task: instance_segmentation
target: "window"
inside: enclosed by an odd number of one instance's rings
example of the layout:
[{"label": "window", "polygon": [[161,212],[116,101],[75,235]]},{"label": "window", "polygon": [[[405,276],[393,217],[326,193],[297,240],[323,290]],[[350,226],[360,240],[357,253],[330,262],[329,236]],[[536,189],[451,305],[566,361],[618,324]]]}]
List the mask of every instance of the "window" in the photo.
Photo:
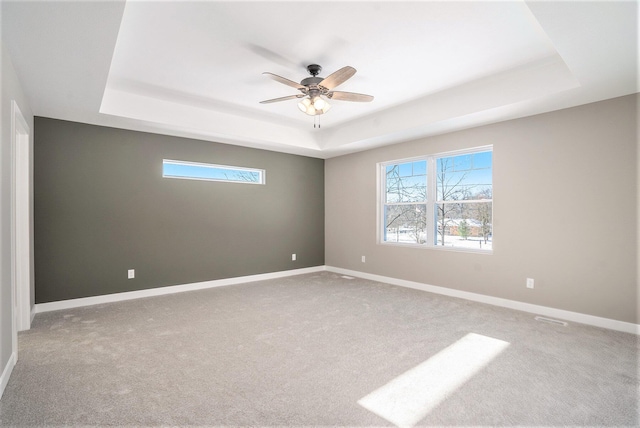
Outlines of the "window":
[{"label": "window", "polygon": [[381,242],[437,248],[447,248],[488,251],[492,251],[492,147],[484,147],[462,152],[441,154],[380,164],[380,185],[381,189],[380,218]]},{"label": "window", "polygon": [[185,179],[215,181],[233,182],[238,183],[265,184],[265,171],[257,169],[189,162],[163,159],[163,177]]}]

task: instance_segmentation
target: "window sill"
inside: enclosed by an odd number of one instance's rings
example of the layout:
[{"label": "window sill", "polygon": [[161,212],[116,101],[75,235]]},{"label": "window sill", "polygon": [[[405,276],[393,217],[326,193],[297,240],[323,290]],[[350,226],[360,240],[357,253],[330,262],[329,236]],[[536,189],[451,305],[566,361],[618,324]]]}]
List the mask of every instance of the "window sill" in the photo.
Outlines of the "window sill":
[{"label": "window sill", "polygon": [[378,242],[378,245],[394,247],[399,247],[420,249],[429,250],[443,251],[463,253],[468,253],[486,255],[493,255],[493,249],[481,249],[465,248],[446,246],[433,245],[419,244],[408,243],[392,242]]}]

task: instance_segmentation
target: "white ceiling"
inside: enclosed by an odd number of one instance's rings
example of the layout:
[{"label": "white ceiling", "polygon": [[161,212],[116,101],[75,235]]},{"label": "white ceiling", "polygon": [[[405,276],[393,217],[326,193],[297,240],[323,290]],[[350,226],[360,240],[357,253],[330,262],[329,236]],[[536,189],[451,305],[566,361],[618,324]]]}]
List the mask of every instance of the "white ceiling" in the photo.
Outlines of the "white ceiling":
[{"label": "white ceiling", "polygon": [[[634,2],[530,2],[518,1],[486,2],[340,2],[142,1],[14,2],[2,0],[2,37],[35,115],[208,140],[325,158],[368,148],[592,102],[638,92],[638,4]],[[261,75],[265,70],[298,82],[307,76],[306,64],[320,63],[323,77],[348,64],[359,71],[337,89],[375,95],[373,103],[332,102],[332,109],[320,118],[321,129],[314,128],[314,119],[298,111],[295,100],[259,105],[261,100],[296,94],[296,90]]]}]

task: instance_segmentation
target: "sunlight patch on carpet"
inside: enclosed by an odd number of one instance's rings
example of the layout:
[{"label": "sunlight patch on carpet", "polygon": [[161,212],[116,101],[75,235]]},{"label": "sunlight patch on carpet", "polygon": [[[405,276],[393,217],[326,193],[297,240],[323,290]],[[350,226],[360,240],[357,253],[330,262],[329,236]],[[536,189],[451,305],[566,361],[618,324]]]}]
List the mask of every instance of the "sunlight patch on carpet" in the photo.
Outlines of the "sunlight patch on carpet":
[{"label": "sunlight patch on carpet", "polygon": [[449,396],[479,372],[509,346],[508,342],[473,333],[470,333],[419,365],[395,378],[385,385],[359,400],[358,404],[399,427],[412,427]]}]

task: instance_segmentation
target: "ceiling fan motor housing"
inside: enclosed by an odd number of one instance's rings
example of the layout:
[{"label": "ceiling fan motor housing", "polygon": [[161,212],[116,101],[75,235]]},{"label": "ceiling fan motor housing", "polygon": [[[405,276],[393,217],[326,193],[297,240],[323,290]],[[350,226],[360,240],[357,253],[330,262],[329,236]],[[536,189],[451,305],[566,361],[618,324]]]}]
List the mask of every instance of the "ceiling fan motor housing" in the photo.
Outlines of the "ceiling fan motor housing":
[{"label": "ceiling fan motor housing", "polygon": [[315,77],[310,77],[306,78],[301,81],[301,85],[306,86],[316,86],[323,80],[325,80],[321,77],[317,77],[313,76]]}]

